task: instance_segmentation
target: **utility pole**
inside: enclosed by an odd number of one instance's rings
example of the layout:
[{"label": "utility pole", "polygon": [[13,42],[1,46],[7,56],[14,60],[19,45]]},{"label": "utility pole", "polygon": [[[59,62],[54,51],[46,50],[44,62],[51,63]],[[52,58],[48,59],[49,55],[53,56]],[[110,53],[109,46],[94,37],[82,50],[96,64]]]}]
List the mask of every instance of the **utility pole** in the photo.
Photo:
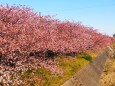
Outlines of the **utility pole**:
[{"label": "utility pole", "polygon": [[41,12],[39,12],[39,16],[41,17]]},{"label": "utility pole", "polygon": [[113,37],[115,37],[115,33],[114,32]]}]

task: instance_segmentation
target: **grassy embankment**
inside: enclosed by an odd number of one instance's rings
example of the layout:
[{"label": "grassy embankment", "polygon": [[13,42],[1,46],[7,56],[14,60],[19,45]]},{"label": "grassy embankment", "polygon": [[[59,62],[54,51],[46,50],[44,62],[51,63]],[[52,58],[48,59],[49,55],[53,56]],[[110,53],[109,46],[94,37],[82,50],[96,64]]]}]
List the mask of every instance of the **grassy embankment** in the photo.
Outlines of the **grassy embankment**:
[{"label": "grassy embankment", "polygon": [[[21,79],[25,82],[26,86],[59,86],[65,82],[67,80],[72,77],[75,73],[87,65],[85,64],[87,64],[90,62],[86,59],[82,58],[83,56],[83,54],[78,54],[80,55],[77,55],[73,57],[69,56],[68,58],[67,56],[57,57],[55,60],[57,64],[61,69],[62,67],[63,73],[64,74],[60,76],[58,75],[54,75],[49,72],[50,71],[45,70],[45,68],[41,67],[39,69],[35,70],[29,70],[24,73],[21,77]],[[90,53],[90,55],[92,58],[96,57],[97,54],[95,53]]]}]

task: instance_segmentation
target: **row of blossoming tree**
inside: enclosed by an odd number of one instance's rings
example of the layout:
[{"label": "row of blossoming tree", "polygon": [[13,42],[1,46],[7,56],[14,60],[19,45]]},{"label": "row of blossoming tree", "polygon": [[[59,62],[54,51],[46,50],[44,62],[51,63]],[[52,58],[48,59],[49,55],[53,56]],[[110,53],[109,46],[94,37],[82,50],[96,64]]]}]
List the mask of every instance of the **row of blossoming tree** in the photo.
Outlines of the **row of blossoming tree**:
[{"label": "row of blossoming tree", "polygon": [[68,53],[79,53],[84,52],[88,50],[96,50],[112,44],[114,38],[110,37],[106,35],[101,35],[103,34],[99,33],[91,27],[87,27],[78,22],[62,21],[55,19],[54,19],[50,16],[45,16],[39,15],[30,8],[25,6],[13,6],[5,5],[7,6],[0,5],[0,51],[1,53],[6,55],[8,59],[9,58],[13,58],[12,56],[12,52],[18,49],[22,54],[25,53],[29,53],[33,51],[33,50],[38,51],[44,52],[48,50],[50,50],[57,53],[67,54]]}]

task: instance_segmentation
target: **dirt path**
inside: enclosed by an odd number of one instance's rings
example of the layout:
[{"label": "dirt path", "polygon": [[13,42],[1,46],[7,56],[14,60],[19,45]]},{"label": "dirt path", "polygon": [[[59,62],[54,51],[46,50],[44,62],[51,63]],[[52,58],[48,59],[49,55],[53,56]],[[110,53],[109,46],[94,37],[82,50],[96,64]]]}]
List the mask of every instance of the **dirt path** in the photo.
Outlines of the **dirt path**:
[{"label": "dirt path", "polygon": [[102,75],[101,76],[100,82],[100,86],[115,86],[115,59],[110,59],[108,60]]}]

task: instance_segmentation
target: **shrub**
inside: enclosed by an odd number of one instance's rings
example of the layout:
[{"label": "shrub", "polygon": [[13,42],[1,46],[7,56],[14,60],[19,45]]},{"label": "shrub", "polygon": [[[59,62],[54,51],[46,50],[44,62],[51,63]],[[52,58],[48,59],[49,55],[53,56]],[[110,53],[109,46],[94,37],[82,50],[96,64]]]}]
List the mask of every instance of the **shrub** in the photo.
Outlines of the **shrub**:
[{"label": "shrub", "polygon": [[86,53],[83,53],[82,58],[86,59],[87,61],[92,62],[92,56]]}]

